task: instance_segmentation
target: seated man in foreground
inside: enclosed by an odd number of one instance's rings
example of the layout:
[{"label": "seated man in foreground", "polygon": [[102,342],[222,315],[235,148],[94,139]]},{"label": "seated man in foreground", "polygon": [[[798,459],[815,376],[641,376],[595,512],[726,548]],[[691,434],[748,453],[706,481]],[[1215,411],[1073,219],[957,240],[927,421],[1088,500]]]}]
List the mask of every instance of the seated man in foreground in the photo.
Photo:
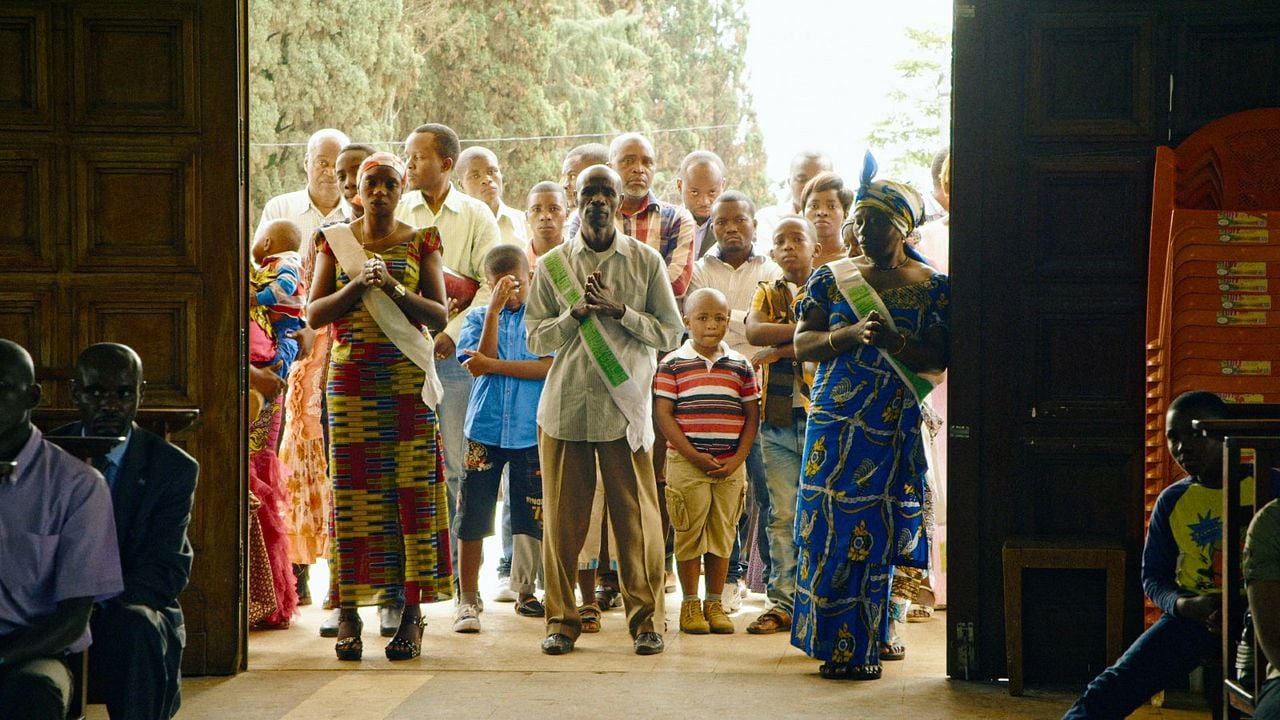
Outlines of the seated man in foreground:
[{"label": "seated man in foreground", "polygon": [[109,492],[100,477],[88,466],[51,443],[30,423],[30,413],[42,397],[30,355],[14,342],[0,338],[0,539],[3,543],[3,560],[0,564],[0,720],[63,720],[72,696],[72,678],[65,661],[66,654],[83,651],[90,643],[89,618],[93,602],[119,593],[122,587]]},{"label": "seated man in foreground", "polygon": [[[1165,426],[1168,451],[1188,475],[1162,491],[1153,509],[1143,556],[1142,577],[1144,591],[1164,614],[1112,665],[1091,682],[1085,692],[1065,714],[1063,720],[1123,718],[1210,658],[1205,669],[1219,667],[1221,615],[1222,462],[1221,441],[1204,436],[1192,427],[1192,421],[1224,418],[1227,407],[1216,394],[1193,390],[1177,397],[1167,410]],[[1221,706],[1221,677],[1206,679],[1205,689],[1216,716]]]},{"label": "seated man in foreground", "polygon": [[98,605],[91,622],[94,644],[90,654],[90,697],[105,702],[112,720],[171,718],[180,706],[180,667],[185,637],[184,617],[176,598],[188,582],[193,556],[187,534],[199,466],[187,453],[133,423],[143,392],[142,362],[136,353],[127,346],[103,342],[82,351],[72,383],[72,395],[83,420],[59,430],[58,434],[126,437],[96,463],[110,487],[125,589],[119,596]]}]

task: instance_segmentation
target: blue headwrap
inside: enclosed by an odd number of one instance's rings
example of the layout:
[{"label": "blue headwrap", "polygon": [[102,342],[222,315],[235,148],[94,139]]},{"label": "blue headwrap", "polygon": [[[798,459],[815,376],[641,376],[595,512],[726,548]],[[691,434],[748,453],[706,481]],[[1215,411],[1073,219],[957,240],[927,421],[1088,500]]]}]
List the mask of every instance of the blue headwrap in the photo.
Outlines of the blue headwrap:
[{"label": "blue headwrap", "polygon": [[[873,180],[879,167],[871,152],[867,151],[864,157],[864,164],[855,198],[855,210],[860,207],[871,207],[884,213],[905,238],[909,237],[916,227],[923,221],[924,209],[924,201],[920,194],[912,187],[903,183],[889,180]],[[924,262],[923,257],[909,244],[903,244],[906,254],[916,260]]]}]

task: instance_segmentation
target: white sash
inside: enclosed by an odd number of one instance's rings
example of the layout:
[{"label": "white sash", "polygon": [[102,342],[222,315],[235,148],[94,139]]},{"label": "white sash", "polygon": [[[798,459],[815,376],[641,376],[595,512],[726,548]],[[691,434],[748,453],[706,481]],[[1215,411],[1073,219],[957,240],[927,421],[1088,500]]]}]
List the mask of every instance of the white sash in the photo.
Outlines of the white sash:
[{"label": "white sash", "polygon": [[[849,258],[842,258],[826,264],[831,269],[838,288],[854,310],[860,320],[864,318],[872,311],[878,312],[884,324],[895,332],[898,332],[892,316],[880,297],[862,275],[853,259]],[[940,381],[940,377],[927,377],[913,371],[887,350],[883,348],[876,348],[915,395],[918,401],[922,401]]]},{"label": "white sash", "polygon": [[[426,405],[434,410],[444,391],[435,371],[433,342],[429,335],[412,325],[392,299],[379,288],[370,286],[364,289],[361,299],[379,327],[403,354],[426,373],[420,395]],[[337,224],[324,228],[323,232],[334,255],[342,269],[353,283],[360,276],[368,256],[347,225]]]},{"label": "white sash", "polygon": [[[579,335],[596,369],[609,391],[610,397],[628,422],[627,439],[632,451],[651,450],[655,440],[651,414],[652,398],[648,386],[641,386],[622,364],[617,352],[619,327],[615,324],[602,322],[594,315],[589,315],[579,323]],[[583,290],[561,249],[557,248],[541,257],[541,263],[561,300],[571,308],[583,299]]]}]

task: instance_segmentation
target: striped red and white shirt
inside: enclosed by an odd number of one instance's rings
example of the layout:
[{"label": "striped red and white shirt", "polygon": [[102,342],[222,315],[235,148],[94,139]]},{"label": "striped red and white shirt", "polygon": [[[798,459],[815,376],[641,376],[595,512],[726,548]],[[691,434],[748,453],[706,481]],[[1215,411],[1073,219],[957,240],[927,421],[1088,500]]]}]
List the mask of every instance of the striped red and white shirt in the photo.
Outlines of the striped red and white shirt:
[{"label": "striped red and white shirt", "polygon": [[745,403],[760,399],[760,389],[754,372],[748,360],[721,342],[719,357],[713,359],[702,356],[694,349],[691,341],[686,341],[681,347],[665,356],[658,366],[654,379],[654,396],[673,400],[675,420],[692,446],[719,459],[729,458],[737,451],[746,420]]}]

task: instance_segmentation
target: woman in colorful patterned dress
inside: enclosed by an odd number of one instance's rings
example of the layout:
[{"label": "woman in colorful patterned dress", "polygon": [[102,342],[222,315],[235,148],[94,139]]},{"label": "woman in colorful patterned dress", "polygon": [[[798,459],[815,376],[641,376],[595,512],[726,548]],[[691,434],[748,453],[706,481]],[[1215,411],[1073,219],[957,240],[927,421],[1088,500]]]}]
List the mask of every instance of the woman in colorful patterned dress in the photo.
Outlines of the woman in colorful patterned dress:
[{"label": "woman in colorful patterned dress", "polygon": [[[446,314],[438,235],[434,227],[417,230],[393,218],[403,188],[404,164],[390,153],[375,153],[360,166],[358,185],[366,214],[350,224],[326,227],[316,261],[308,314],[313,327],[334,326],[327,394],[330,432],[330,470],[334,485],[335,526],[339,571],[338,587],[341,612],[336,652],[341,660],[360,660],[362,645],[358,606],[376,604],[384,591],[403,586],[406,604],[398,631],[385,649],[389,660],[410,659],[419,655],[423,625],[419,603],[449,598],[453,591],[447,531],[447,513],[436,420],[423,379],[439,388],[433,372],[422,369],[412,341],[429,344],[423,329],[439,330],[445,326]],[[391,310],[375,319],[379,307]]]},{"label": "woman in colorful patterned dress", "polygon": [[873,181],[876,165],[868,152],[853,216],[864,255],[834,261],[816,270],[808,282],[806,297],[797,304],[798,325],[795,340],[796,358],[819,363],[812,388],[796,520],[799,559],[791,643],[823,662],[821,676],[834,679],[878,679],[881,675],[880,650],[888,638],[888,605],[894,566],[926,568],[929,547],[921,522],[926,466],[920,435],[921,415],[919,400],[932,386],[924,376],[946,369],[949,279],[932,271],[904,241],[922,217],[923,201],[911,187],[890,181]]}]

